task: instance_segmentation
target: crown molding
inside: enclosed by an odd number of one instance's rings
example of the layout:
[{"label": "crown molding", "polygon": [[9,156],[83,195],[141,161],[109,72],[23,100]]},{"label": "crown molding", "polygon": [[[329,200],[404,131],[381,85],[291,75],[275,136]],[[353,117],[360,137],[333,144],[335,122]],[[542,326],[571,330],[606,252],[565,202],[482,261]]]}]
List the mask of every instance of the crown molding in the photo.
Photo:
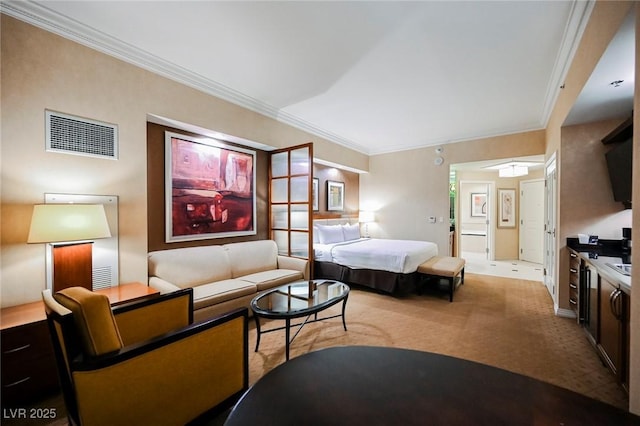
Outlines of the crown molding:
[{"label": "crown molding", "polygon": [[278,109],[266,103],[193,72],[185,68],[155,56],[77,21],[64,16],[40,4],[29,1],[0,1],[0,12],[7,15],[126,62],[154,73],[260,114],[358,152],[369,155],[368,149],[362,145],[314,125],[298,117]]},{"label": "crown molding", "polygon": [[454,140],[434,140],[379,150],[373,150],[358,143],[312,124],[300,118],[217,82],[123,42],[76,20],[64,16],[48,8],[42,4],[29,1],[11,1],[0,1],[0,12],[15,18],[146,70],[247,109],[365,155],[374,155],[423,148],[435,145],[459,142],[546,128],[562,84],[566,76],[595,3],[594,1],[574,1],[545,96],[545,102],[538,126],[531,126],[527,129],[504,129],[493,134],[479,135],[472,137],[460,137]]},{"label": "crown molding", "polygon": [[570,13],[568,21],[556,59],[545,97],[545,102],[541,117],[540,127],[546,128],[560,91],[575,55],[595,4],[595,0],[588,1],[574,1]]}]

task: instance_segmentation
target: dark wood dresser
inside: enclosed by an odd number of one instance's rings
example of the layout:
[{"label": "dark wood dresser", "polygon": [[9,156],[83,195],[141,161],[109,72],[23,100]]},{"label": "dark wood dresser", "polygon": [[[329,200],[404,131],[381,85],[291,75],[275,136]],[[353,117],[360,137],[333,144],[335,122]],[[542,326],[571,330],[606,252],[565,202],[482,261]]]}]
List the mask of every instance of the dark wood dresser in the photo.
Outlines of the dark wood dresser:
[{"label": "dark wood dresser", "polygon": [[1,332],[0,343],[2,356],[1,363],[2,393],[2,407],[10,407],[36,400],[49,394],[57,392],[59,388],[55,360],[42,302],[36,302],[2,309],[1,318]]}]

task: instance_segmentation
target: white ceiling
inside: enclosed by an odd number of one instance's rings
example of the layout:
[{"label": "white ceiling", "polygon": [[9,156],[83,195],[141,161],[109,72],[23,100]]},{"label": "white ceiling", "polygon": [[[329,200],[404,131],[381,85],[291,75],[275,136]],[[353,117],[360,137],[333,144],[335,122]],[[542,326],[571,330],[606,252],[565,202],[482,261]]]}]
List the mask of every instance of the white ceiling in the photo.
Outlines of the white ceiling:
[{"label": "white ceiling", "polygon": [[[375,154],[544,128],[593,3],[581,1],[360,2],[190,1],[48,1],[30,2],[2,1],[2,12],[230,101],[364,153]],[[571,119],[579,121],[588,113],[577,111]],[[582,100],[586,105],[595,101],[586,97]]]}]

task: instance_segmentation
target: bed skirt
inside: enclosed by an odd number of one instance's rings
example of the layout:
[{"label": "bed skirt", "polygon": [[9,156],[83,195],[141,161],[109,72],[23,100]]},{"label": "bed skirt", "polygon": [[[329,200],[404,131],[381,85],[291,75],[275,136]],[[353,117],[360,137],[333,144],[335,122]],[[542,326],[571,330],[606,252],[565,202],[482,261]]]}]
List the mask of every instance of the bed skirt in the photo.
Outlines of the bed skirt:
[{"label": "bed skirt", "polygon": [[416,288],[419,278],[417,272],[406,274],[390,272],[389,271],[365,269],[354,269],[331,262],[324,262],[314,261],[314,278],[331,279],[343,282],[347,284],[354,284],[363,286],[391,294],[397,291],[410,291]]}]

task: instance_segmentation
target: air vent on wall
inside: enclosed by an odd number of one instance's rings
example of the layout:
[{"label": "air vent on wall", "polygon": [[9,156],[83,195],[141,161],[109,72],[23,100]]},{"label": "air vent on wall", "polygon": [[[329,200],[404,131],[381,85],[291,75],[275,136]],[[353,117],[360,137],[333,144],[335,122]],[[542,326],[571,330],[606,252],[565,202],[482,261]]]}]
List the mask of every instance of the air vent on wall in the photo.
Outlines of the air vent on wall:
[{"label": "air vent on wall", "polygon": [[91,120],[50,111],[46,111],[46,151],[113,159],[118,159],[118,134],[116,125]]}]

